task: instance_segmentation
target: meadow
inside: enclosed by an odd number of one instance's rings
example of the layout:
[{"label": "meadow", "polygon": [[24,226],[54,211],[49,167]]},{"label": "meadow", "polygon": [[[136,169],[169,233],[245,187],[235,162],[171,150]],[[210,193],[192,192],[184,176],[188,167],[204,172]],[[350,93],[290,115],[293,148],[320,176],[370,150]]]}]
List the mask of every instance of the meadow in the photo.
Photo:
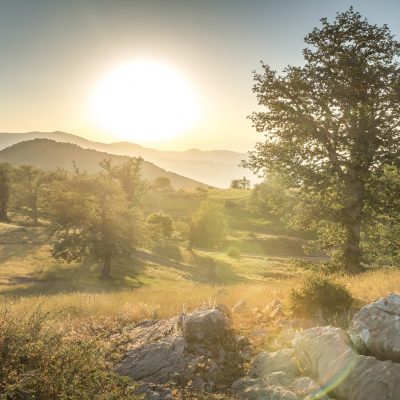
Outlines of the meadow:
[{"label": "meadow", "polygon": [[[307,241],[307,235],[288,231],[275,217],[260,219],[252,210],[249,203],[250,191],[234,189],[224,190],[213,189],[199,192],[167,191],[149,194],[143,202],[146,213],[162,210],[177,220],[184,218],[195,210],[204,199],[208,198],[225,205],[228,224],[227,238],[222,245],[213,249],[196,248],[188,252],[186,244],[181,238],[177,237],[155,243],[151,249],[140,249],[135,257],[114,264],[111,281],[99,279],[100,265],[89,261],[66,263],[60,263],[51,257],[47,227],[28,227],[11,224],[0,224],[0,296],[2,305],[11,308],[18,313],[25,313],[38,307],[55,314],[62,313],[62,325],[69,328],[108,331],[119,330],[145,319],[166,318],[201,307],[211,306],[222,303],[231,308],[240,301],[245,301],[248,305],[246,313],[233,314],[235,327],[246,334],[250,334],[258,329],[269,324],[257,315],[257,310],[262,310],[271,300],[278,298],[286,305],[292,288],[300,287],[305,271],[294,259],[306,257],[301,246]],[[358,306],[395,291],[400,285],[400,272],[396,269],[377,269],[354,276],[344,276],[336,278],[350,290]],[[317,262],[323,259],[320,254],[311,259]],[[230,249],[237,249],[231,256]]]}]

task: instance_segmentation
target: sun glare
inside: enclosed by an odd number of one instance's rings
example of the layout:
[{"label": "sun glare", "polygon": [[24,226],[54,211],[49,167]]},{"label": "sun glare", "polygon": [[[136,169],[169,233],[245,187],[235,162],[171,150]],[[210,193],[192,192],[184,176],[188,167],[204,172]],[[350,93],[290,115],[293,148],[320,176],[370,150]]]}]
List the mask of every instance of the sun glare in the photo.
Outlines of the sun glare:
[{"label": "sun glare", "polygon": [[199,105],[193,89],[188,81],[173,68],[157,62],[141,60],[124,63],[111,71],[102,79],[95,91],[92,104],[96,123],[103,129],[121,138],[132,140],[154,141],[169,138],[183,133],[193,125],[199,113]]}]

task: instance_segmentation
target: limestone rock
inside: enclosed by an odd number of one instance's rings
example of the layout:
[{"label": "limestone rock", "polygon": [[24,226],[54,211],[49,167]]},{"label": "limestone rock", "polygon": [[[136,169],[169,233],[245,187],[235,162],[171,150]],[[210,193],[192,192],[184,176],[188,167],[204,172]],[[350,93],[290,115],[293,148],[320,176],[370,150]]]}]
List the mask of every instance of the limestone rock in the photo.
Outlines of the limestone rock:
[{"label": "limestone rock", "polygon": [[203,342],[214,343],[222,340],[226,335],[231,326],[231,321],[223,313],[216,309],[212,309],[208,310],[204,310],[196,311],[191,314],[187,315],[182,328],[185,339],[189,342]]},{"label": "limestone rock", "polygon": [[184,353],[186,345],[186,341],[181,337],[169,337],[136,348],[130,351],[120,364],[115,368],[116,372],[122,375],[128,376],[135,380],[141,380],[156,383],[166,383],[173,380],[175,375],[183,370],[185,363]]},{"label": "limestone rock", "polygon": [[389,361],[380,361],[372,357],[358,355],[350,345],[350,340],[346,333],[339,328],[327,327],[319,327],[307,330],[297,335],[294,341],[294,354],[304,372],[313,379],[322,387],[331,388],[333,395],[343,399],[360,400],[400,400],[400,364],[395,364]]},{"label": "limestone rock", "polygon": [[252,363],[250,368],[249,375],[253,378],[262,377],[273,372],[284,372],[290,374],[294,376],[299,376],[300,372],[295,362],[292,357],[293,355],[293,349],[284,349],[271,353],[263,352],[256,356]]},{"label": "limestone rock", "polygon": [[349,333],[356,349],[362,353],[371,355],[381,360],[388,360],[400,362],[400,295],[396,294],[392,294],[387,297],[379,300],[362,308],[353,318],[349,328]]}]

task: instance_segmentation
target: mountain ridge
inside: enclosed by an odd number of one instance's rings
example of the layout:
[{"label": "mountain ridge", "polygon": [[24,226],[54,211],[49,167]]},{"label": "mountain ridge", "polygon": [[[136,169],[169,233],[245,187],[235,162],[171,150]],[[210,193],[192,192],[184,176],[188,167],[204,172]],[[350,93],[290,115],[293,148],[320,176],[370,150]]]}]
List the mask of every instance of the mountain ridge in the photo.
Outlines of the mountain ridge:
[{"label": "mountain ridge", "polygon": [[164,150],[155,149],[147,147],[127,141],[108,143],[97,142],[69,133],[60,131],[46,132],[33,131],[24,133],[0,133],[0,150],[20,142],[35,139],[46,139],[53,140],[64,143],[72,143],[86,149],[91,149],[117,155],[140,157],[164,169],[201,182],[205,182],[209,185],[222,188],[230,185],[231,180],[244,176],[253,181],[258,179],[249,171],[239,167],[239,163],[246,158],[246,154],[228,150],[202,150],[193,148],[182,151]]},{"label": "mountain ridge", "polygon": [[[15,165],[30,164],[45,170],[53,171],[60,168],[73,172],[75,168],[74,163],[83,171],[94,173],[102,170],[99,164],[103,159],[110,159],[114,164],[119,164],[127,160],[129,156],[117,155],[90,149],[85,149],[73,143],[63,143],[47,139],[34,139],[17,143],[4,149],[0,150],[0,162],[8,162]],[[207,187],[208,185],[192,179],[164,169],[144,159],[141,170],[143,178],[151,181],[160,176],[164,176],[170,179],[172,186],[178,189],[193,189],[199,187]],[[43,158],[43,154],[48,155]]]}]

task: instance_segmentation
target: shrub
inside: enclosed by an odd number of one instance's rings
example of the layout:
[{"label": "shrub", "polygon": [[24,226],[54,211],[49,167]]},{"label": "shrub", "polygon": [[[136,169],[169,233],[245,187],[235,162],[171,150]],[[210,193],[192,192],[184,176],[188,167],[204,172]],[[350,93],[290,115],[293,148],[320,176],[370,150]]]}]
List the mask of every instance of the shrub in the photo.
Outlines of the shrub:
[{"label": "shrub", "polygon": [[240,254],[241,255],[239,250],[232,248],[228,250],[227,254],[229,257],[236,258],[240,258]]},{"label": "shrub", "polygon": [[220,204],[209,200],[201,202],[200,207],[193,217],[192,222],[192,239],[194,244],[206,247],[212,247],[221,243],[225,239],[226,223],[226,218],[223,209]]},{"label": "shrub", "polygon": [[134,392],[135,388],[131,381],[112,372],[107,370],[105,361],[100,348],[95,342],[67,340],[49,327],[49,316],[38,309],[23,316],[17,316],[7,310],[2,309],[0,319],[0,398],[10,400],[30,399],[43,400],[94,400],[138,399]]},{"label": "shrub", "polygon": [[319,312],[328,321],[332,321],[338,314],[348,310],[352,303],[352,296],[346,287],[322,274],[313,274],[308,274],[304,280],[303,285],[300,289],[292,289],[290,296],[290,305],[294,315],[300,317],[315,317]]}]

